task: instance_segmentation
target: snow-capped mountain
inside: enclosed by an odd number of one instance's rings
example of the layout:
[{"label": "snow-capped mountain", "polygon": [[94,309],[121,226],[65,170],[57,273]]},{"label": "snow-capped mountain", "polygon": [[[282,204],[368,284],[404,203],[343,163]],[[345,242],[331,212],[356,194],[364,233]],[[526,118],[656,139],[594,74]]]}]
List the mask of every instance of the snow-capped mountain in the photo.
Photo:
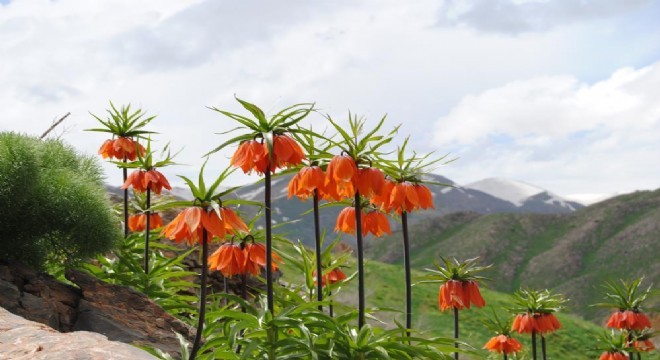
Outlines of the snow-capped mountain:
[{"label": "snow-capped mountain", "polygon": [[511,203],[520,208],[525,207],[531,212],[545,212],[544,209],[550,210],[548,212],[556,212],[557,207],[573,211],[582,206],[578,203],[565,199],[542,188],[524,182],[502,178],[488,178],[464,186],[465,188],[480,191]]},{"label": "snow-capped mountain", "polygon": [[494,196],[512,203],[517,206],[522,206],[525,201],[529,198],[540,193],[545,192],[545,190],[539,187],[533,185],[518,181],[502,178],[488,178],[465,185],[464,188],[474,189]]},{"label": "snow-capped mountain", "polygon": [[[469,211],[483,214],[496,213],[569,213],[584,206],[580,204],[566,200],[546,190],[533,185],[506,179],[485,179],[462,187],[451,180],[440,175],[428,174],[424,180],[429,182],[428,186],[434,197],[435,209],[415,212],[408,217],[411,224],[423,218],[435,217],[461,211]],[[292,175],[275,176],[272,181],[272,193],[273,223],[282,224],[278,231],[286,233],[293,239],[300,239],[304,242],[311,242],[313,238],[313,227],[306,225],[312,223],[311,200],[302,203],[296,198],[288,199],[287,187]],[[231,196],[246,200],[263,201],[264,191],[263,182],[242,186]],[[337,216],[342,207],[333,206],[324,208],[320,215],[322,226],[331,234],[334,229]],[[169,193],[179,198],[190,199],[190,193],[186,188],[176,187]],[[251,219],[259,209],[253,206],[242,206],[241,210],[245,219]],[[109,191],[120,196],[121,190],[117,187],[109,187]],[[394,229],[398,227],[398,223],[392,220],[391,225]],[[299,219],[304,221],[287,223]],[[444,184],[444,186],[434,184]]]}]

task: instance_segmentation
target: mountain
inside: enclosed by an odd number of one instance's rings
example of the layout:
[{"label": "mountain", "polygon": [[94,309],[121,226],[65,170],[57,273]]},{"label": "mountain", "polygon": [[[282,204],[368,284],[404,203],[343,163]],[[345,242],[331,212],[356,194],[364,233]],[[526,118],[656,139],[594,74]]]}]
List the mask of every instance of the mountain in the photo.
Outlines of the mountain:
[{"label": "mountain", "polygon": [[501,178],[489,178],[466,185],[465,188],[477,190],[495,197],[509,202],[513,204],[517,207],[526,210],[523,212],[548,213],[564,212],[557,209],[565,209],[569,212],[584,206],[576,202],[566,200],[548,191],[534,185],[523,182]]},{"label": "mountain", "polygon": [[[428,185],[433,195],[436,209],[414,213],[408,218],[411,225],[423,219],[432,218],[456,212],[467,211],[484,214],[497,213],[569,213],[584,206],[577,203],[564,200],[546,190],[528,185],[533,191],[527,191],[528,196],[519,193],[514,201],[506,194],[513,192],[516,186],[522,187],[521,183],[508,180],[499,179],[499,184],[509,190],[497,192],[498,183],[488,179],[463,187],[440,175],[430,174],[425,177],[424,181],[446,184],[446,186],[434,185]],[[278,232],[288,234],[289,238],[298,239],[309,245],[313,244],[314,228],[308,224],[313,224],[312,201],[302,202],[296,198],[288,199],[288,191],[287,186],[292,175],[275,176],[272,181],[272,190],[273,222],[280,225]],[[245,200],[263,201],[264,191],[263,182],[247,185],[236,191],[236,197]],[[326,206],[320,213],[321,224],[329,233],[333,232],[337,216],[342,206]],[[256,209],[252,207],[244,207],[245,214],[248,219],[256,213]],[[392,220],[392,226],[395,230],[399,225]],[[303,221],[291,223],[286,223],[299,219]],[[348,236],[348,242],[353,240]]]},{"label": "mountain", "polygon": [[[492,280],[489,284],[498,291],[511,292],[522,286],[538,288],[551,288],[567,295],[571,300],[571,310],[591,320],[601,320],[606,312],[587,305],[602,301],[603,290],[600,286],[605,280],[645,276],[647,284],[660,281],[660,194],[660,190],[641,191],[613,198],[568,214],[530,214],[516,213],[482,214],[474,212],[461,212],[423,220],[411,228],[411,265],[416,268],[430,267],[440,256],[461,259],[480,257],[482,263],[495,265],[488,275]],[[369,257],[392,263],[402,263],[401,234],[397,232],[388,237],[367,240],[366,250]]]}]

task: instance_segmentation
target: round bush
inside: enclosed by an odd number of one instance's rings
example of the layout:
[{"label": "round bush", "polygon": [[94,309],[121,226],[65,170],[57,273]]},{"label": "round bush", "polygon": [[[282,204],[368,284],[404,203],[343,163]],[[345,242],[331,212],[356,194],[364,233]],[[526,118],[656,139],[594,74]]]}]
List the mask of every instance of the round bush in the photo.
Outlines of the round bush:
[{"label": "round bush", "polygon": [[34,137],[8,132],[0,132],[0,259],[17,260],[42,269],[48,264],[70,265],[99,253],[108,251],[121,236],[103,184],[101,168],[95,158],[78,154],[74,149],[58,140],[40,140]]}]

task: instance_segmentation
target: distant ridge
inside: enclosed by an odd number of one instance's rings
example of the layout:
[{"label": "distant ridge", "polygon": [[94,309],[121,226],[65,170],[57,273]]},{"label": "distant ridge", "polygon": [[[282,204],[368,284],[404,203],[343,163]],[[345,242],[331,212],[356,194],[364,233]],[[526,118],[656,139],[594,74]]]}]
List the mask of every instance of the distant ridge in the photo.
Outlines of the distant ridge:
[{"label": "distant ridge", "polygon": [[[571,311],[582,315],[591,320],[600,320],[606,311],[587,306],[602,300],[602,281],[645,276],[647,285],[660,282],[660,193],[659,189],[654,191],[640,191],[615,197],[571,213],[560,214],[516,213],[482,214],[474,212],[461,212],[426,219],[411,228],[411,265],[419,269],[431,266],[440,256],[463,259],[479,257],[484,264],[495,264],[489,275],[491,286],[498,291],[511,292],[521,286],[540,288],[552,288],[567,295],[571,300]],[[400,232],[388,237],[366,241],[368,257],[391,263],[402,263]]]}]

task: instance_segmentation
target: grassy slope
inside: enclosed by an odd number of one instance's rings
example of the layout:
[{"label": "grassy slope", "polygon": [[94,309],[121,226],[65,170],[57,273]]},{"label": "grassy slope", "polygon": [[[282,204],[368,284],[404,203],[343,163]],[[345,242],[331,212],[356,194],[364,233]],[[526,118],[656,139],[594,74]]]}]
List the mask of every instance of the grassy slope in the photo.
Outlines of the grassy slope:
[{"label": "grassy slope", "polygon": [[[494,289],[505,292],[511,292],[521,286],[552,288],[569,295],[571,310],[595,321],[606,317],[606,312],[587,306],[601,300],[602,294],[598,285],[607,279],[645,275],[650,282],[657,283],[660,279],[660,264],[657,260],[660,246],[660,190],[624,195],[568,215],[500,214],[482,216],[470,213],[459,213],[424,221],[412,230],[411,264],[418,269],[430,266],[438,256],[465,258],[478,256],[495,266],[489,275]],[[367,249],[370,257],[384,261],[398,264],[402,262],[401,257],[400,232],[388,238],[371,240]]]},{"label": "grassy slope", "polygon": [[[599,352],[588,349],[595,346],[595,335],[600,331],[599,327],[574,315],[566,314],[559,314],[559,318],[565,328],[547,338],[549,359],[578,359],[597,358]],[[401,266],[386,264],[375,261],[368,261],[366,265],[367,307],[378,307],[404,309],[404,289],[403,270]],[[438,309],[437,302],[438,286],[434,284],[420,284],[413,287],[413,327],[429,335],[449,337],[453,337],[453,318],[450,312],[441,313]],[[487,303],[486,308],[466,310],[460,313],[461,329],[461,339],[477,349],[480,356],[486,357],[489,353],[481,348],[492,335],[486,327],[481,323],[481,319],[491,314],[491,308],[500,314],[507,313],[503,310],[508,306],[509,296],[496,291],[484,289],[483,294]],[[357,279],[343,288],[337,299],[345,304],[355,306],[357,299]],[[401,313],[381,312],[375,315],[389,326],[393,326],[395,318],[403,324],[403,317]],[[295,272],[284,266],[285,280],[292,281],[301,281],[295,278]],[[518,337],[526,349],[530,349],[530,340],[526,337]],[[423,273],[415,271],[412,280],[416,282]]]}]

